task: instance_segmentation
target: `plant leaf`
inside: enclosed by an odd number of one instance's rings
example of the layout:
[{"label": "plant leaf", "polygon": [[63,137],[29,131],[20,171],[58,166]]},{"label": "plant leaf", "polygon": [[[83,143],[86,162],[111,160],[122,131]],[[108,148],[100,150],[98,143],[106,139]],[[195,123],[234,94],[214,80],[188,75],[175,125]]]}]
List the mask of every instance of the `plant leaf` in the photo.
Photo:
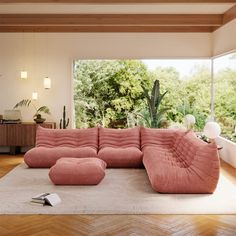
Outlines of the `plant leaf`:
[{"label": "plant leaf", "polygon": [[43,106],[37,109],[37,113],[41,113],[40,112],[47,114],[50,114],[50,111],[48,107],[47,106]]},{"label": "plant leaf", "polygon": [[133,113],[138,117],[139,117],[145,121],[147,126],[147,127],[151,127],[150,121],[148,117],[142,114],[138,113]]},{"label": "plant leaf", "polygon": [[156,102],[156,104],[155,104],[157,108],[158,108],[161,102],[164,97],[168,92],[167,90],[166,92],[165,92],[161,95],[159,97]]},{"label": "plant leaf", "polygon": [[29,99],[24,99],[20,101],[20,102],[15,105],[13,109],[24,106],[28,106],[27,107],[31,104],[31,100]]},{"label": "plant leaf", "polygon": [[152,95],[150,96],[152,96],[151,101],[152,99],[152,104],[156,104],[157,101],[159,97],[160,93],[160,85],[159,80],[155,80],[152,91]]},{"label": "plant leaf", "polygon": [[154,111],[153,113],[153,108],[151,99],[148,93],[148,90],[146,89],[142,86],[144,93],[145,97],[146,97],[149,109],[151,117],[153,117]]}]

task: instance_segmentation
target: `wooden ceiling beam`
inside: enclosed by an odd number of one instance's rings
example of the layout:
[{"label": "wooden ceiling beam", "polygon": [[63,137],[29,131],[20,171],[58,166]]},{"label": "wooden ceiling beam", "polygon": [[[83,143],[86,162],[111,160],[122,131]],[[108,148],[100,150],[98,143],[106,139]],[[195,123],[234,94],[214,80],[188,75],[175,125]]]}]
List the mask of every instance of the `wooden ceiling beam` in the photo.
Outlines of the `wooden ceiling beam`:
[{"label": "wooden ceiling beam", "polygon": [[158,33],[156,32],[165,33],[169,32],[174,33],[180,33],[185,32],[189,33],[202,32],[206,33],[213,32],[214,28],[215,27],[207,26],[0,26],[0,33],[3,32],[39,32],[61,33],[59,32],[68,33],[80,32],[83,33],[117,33],[122,32],[127,33],[125,32],[134,33]]},{"label": "wooden ceiling beam", "polygon": [[84,26],[95,26],[99,25],[108,26],[174,26],[222,26],[222,14],[216,14],[175,14],[174,15],[168,14],[0,14],[0,26],[19,26],[30,25],[34,26],[41,25],[57,25]]},{"label": "wooden ceiling beam", "polygon": [[224,25],[235,19],[236,19],[236,5],[234,6],[228,10],[228,11],[223,14],[222,23],[222,25],[217,27],[212,27],[214,28],[213,32],[215,31]]},{"label": "wooden ceiling beam", "polygon": [[177,3],[175,4],[182,3],[186,3],[184,4],[193,3],[236,3],[236,0],[0,0],[0,3],[46,3],[59,4],[61,3],[66,4],[70,3],[83,4],[139,4],[158,3]]},{"label": "wooden ceiling beam", "polygon": [[236,19],[236,5],[235,5],[226,12],[225,13],[223,16],[223,25],[226,24],[231,21],[235,19]]}]

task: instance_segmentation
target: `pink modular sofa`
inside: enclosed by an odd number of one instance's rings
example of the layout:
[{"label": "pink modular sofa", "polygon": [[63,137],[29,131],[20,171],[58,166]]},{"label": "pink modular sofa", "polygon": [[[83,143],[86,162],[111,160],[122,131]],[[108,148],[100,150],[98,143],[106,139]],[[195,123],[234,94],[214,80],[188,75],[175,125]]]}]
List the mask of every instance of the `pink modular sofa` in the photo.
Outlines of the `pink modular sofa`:
[{"label": "pink modular sofa", "polygon": [[36,139],[36,147],[28,151],[24,157],[25,162],[29,167],[40,168],[48,168],[53,166],[58,159],[67,157],[80,158],[94,157],[102,159],[110,168],[139,168],[144,166],[147,172],[152,188],[156,191],[162,193],[213,193],[217,185],[219,177],[219,159],[216,144],[208,144],[197,138],[195,134],[191,131],[170,130],[166,129],[134,128],[118,130],[119,129],[98,128],[82,129],[60,130],[46,129],[39,126],[37,130]]}]

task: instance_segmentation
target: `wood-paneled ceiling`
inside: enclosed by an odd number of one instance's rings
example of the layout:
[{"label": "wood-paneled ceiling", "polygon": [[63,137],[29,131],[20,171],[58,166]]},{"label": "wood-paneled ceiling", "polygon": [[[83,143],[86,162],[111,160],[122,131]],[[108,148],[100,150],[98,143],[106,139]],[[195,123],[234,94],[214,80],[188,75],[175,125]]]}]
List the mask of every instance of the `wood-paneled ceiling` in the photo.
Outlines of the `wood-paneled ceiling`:
[{"label": "wood-paneled ceiling", "polygon": [[75,0],[0,0],[0,32],[212,32],[236,18],[236,0],[169,0]]}]

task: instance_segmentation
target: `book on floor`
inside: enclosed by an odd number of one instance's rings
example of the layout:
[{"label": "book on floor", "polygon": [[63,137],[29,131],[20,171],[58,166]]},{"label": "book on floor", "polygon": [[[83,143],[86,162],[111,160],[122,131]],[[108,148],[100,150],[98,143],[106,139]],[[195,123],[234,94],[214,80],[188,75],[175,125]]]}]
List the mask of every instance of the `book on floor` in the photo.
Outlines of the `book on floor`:
[{"label": "book on floor", "polygon": [[33,197],[32,196],[31,203],[32,203],[44,205],[47,205],[54,206],[60,203],[61,201],[60,196],[59,198],[58,194],[54,193],[42,193],[38,195],[37,195]]}]

